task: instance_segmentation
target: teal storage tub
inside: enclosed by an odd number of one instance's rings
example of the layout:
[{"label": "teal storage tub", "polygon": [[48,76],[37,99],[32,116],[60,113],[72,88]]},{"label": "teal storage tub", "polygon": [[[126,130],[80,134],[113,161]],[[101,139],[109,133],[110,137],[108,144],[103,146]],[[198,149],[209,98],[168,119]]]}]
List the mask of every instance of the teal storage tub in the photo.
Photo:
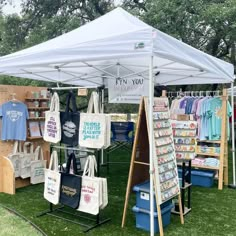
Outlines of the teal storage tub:
[{"label": "teal storage tub", "polygon": [[[150,231],[150,211],[134,206],[132,209],[135,214],[136,218],[136,228],[141,229],[146,231]],[[173,204],[171,204],[161,209],[162,220],[163,226],[164,227],[168,226],[170,224],[171,214],[171,209],[173,208]],[[159,232],[158,217],[158,213],[156,212],[154,212],[154,232],[157,233]]]}]

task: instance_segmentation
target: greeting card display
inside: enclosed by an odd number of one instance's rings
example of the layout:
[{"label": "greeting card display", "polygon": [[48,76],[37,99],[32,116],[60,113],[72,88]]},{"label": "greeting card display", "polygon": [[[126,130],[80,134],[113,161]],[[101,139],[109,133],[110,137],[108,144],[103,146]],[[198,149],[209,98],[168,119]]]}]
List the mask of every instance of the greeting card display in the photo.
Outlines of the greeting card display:
[{"label": "greeting card display", "polygon": [[[154,152],[154,157],[153,161],[155,172],[155,176],[157,192],[159,195],[158,202],[160,204],[178,195],[180,191],[179,186],[178,176],[174,142],[172,128],[170,120],[169,105],[167,98],[154,98],[153,115],[154,149],[153,154]],[[147,98],[146,100],[146,106],[147,104]]]},{"label": "greeting card display", "polygon": [[196,155],[195,151],[196,144],[196,140],[197,122],[193,121],[180,121],[172,120],[171,123],[173,131],[174,141],[174,145],[177,159],[181,159],[190,160],[194,159]]}]

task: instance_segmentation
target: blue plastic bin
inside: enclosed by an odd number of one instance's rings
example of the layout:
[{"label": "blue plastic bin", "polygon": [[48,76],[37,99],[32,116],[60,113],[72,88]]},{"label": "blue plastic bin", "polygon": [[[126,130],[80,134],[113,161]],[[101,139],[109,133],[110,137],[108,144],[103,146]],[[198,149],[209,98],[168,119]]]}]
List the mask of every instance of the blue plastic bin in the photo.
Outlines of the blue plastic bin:
[{"label": "blue plastic bin", "polygon": [[[215,171],[211,171],[197,170],[191,170],[191,179],[192,185],[197,186],[208,187],[208,188],[213,186],[214,182]],[[182,169],[178,169],[179,178],[183,177],[182,176]]]},{"label": "blue plastic bin", "polygon": [[[134,186],[132,190],[136,192],[136,206],[143,209],[150,210],[150,181],[148,180],[140,184]],[[170,200],[167,201],[161,204],[161,208],[163,208],[170,205],[173,202]],[[156,213],[157,209],[156,204],[155,193],[154,195],[154,210]]]},{"label": "blue plastic bin", "polygon": [[[141,229],[148,231],[150,231],[150,211],[134,206],[132,209],[135,214],[136,218],[136,228]],[[173,204],[170,204],[161,210],[163,227],[165,227],[170,224],[171,214],[171,209],[173,208]],[[158,217],[158,216],[157,212],[154,212],[154,231],[155,233],[159,232]]]}]

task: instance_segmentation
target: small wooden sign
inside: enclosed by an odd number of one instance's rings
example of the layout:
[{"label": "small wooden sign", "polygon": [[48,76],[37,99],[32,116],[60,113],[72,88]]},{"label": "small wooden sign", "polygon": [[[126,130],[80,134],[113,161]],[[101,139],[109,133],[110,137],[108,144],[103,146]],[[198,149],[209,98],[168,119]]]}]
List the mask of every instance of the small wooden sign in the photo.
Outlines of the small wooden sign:
[{"label": "small wooden sign", "polygon": [[87,96],[88,92],[88,89],[86,88],[79,88],[78,91],[78,96]]}]

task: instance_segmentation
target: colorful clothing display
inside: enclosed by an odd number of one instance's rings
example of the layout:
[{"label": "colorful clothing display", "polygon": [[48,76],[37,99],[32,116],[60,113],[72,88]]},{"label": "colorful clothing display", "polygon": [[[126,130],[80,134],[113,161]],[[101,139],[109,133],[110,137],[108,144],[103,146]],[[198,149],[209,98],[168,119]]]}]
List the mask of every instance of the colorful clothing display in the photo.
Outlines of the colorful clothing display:
[{"label": "colorful clothing display", "polygon": [[29,117],[27,107],[24,103],[20,102],[9,101],[1,105],[0,110],[0,115],[2,118],[2,128],[1,139],[4,140],[22,140],[22,141],[26,140],[26,132],[27,130],[26,121]]},{"label": "colorful clothing display", "polygon": [[[172,120],[176,118],[174,117],[179,114],[192,114],[198,124],[198,139],[203,140],[219,140],[221,137],[221,132],[222,110],[222,99],[219,97],[184,97],[182,98],[173,100],[170,111]],[[227,116],[228,138],[230,134],[229,118],[232,114],[232,110],[231,106],[229,102],[227,102]]]}]

